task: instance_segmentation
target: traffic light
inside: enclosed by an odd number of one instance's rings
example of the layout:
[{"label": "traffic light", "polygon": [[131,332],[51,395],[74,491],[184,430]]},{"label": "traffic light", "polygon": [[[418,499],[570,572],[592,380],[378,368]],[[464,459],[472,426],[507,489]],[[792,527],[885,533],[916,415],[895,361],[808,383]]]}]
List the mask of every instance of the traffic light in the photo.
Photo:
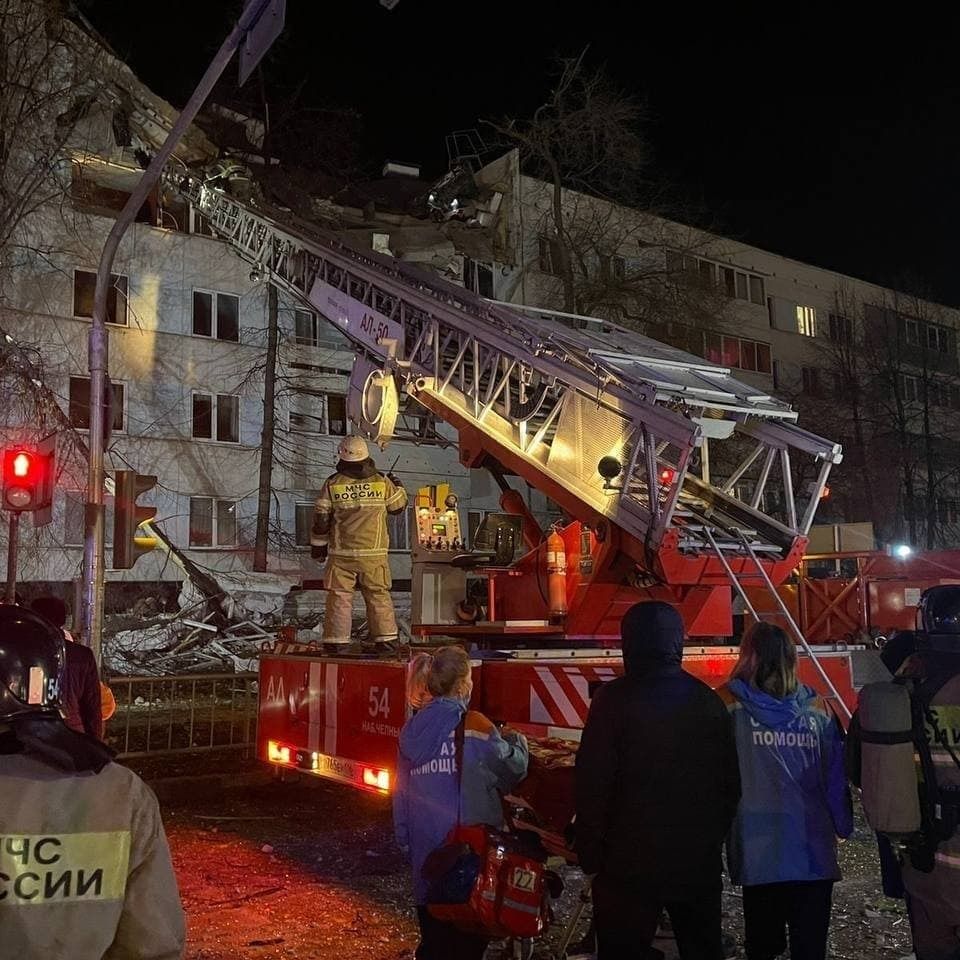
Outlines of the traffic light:
[{"label": "traffic light", "polygon": [[22,447],[12,447],[4,450],[3,459],[3,476],[2,505],[4,509],[17,512],[37,511],[49,506],[52,502],[54,475],[54,462],[53,453],[41,452]]},{"label": "traffic light", "polygon": [[158,481],[155,475],[141,475],[129,470],[116,470],[115,476],[114,532],[113,541],[113,569],[130,569],[138,557],[154,549],[157,540],[153,537],[136,535],[140,525],[154,518],[157,512],[155,507],[136,504],[138,497],[153,488]]}]

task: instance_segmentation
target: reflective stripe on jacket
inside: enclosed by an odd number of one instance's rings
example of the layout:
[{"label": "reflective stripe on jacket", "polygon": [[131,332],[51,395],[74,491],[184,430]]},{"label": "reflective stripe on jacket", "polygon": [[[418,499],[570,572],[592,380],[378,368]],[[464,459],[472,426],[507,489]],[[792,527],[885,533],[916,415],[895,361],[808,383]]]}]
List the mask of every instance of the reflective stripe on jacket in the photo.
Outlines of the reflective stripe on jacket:
[{"label": "reflective stripe on jacket", "polygon": [[368,477],[357,479],[338,472],[325,482],[316,501],[311,540],[312,546],[328,546],[330,556],[353,558],[386,556],[389,548],[389,538],[386,519],[387,515],[400,513],[406,508],[407,495],[404,489],[382,474],[374,472]]},{"label": "reflective stripe on jacket", "polygon": [[157,801],[147,786],[132,771],[111,762],[99,773],[67,774],[30,755],[0,755],[0,956],[51,960],[180,960],[185,948],[185,923]]}]

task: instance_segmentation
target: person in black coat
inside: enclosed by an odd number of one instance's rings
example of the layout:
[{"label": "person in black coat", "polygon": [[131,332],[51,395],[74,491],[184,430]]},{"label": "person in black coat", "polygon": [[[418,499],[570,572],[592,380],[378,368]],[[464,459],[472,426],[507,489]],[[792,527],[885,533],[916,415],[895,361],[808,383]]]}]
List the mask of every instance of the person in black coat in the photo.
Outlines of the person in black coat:
[{"label": "person in black coat", "polygon": [[576,850],[581,868],[592,880],[599,960],[638,958],[649,952],[663,907],[669,914],[683,960],[722,960],[721,937],[722,846],[741,797],[739,771],[731,721],[723,702],[708,686],[681,669],[684,627],[677,609],[664,602],[649,601],[634,605],[624,617],[621,626],[625,675],[600,687],[593,699],[576,760]]}]

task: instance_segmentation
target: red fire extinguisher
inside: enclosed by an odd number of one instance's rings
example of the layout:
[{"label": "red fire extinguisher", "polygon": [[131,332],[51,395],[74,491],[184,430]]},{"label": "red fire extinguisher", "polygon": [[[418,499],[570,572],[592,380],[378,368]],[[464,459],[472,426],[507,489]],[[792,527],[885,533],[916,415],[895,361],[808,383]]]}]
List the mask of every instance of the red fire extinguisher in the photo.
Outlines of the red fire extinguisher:
[{"label": "red fire extinguisher", "polygon": [[555,527],[546,540],[546,560],[548,584],[549,614],[552,619],[559,619],[565,617],[567,613],[566,578],[566,558],[564,541]]}]

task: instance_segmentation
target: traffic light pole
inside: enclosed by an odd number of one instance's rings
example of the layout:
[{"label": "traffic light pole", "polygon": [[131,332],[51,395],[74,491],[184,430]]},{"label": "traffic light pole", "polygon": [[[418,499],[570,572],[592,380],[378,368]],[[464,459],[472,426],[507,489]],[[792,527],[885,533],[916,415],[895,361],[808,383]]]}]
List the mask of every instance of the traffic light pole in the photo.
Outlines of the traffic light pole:
[{"label": "traffic light pole", "polygon": [[96,280],[93,315],[88,341],[88,367],[90,375],[90,432],[87,500],[85,511],[83,618],[83,639],[92,648],[99,666],[101,656],[105,572],[104,557],[105,525],[104,496],[105,377],[108,367],[108,334],[106,324],[106,310],[112,267],[120,241],[160,178],[163,169],[177,144],[197,114],[247,33],[253,28],[268,7],[268,0],[248,3],[239,20],[217,53],[194,92],[130,196],[108,235],[100,259]]},{"label": "traffic light pole", "polygon": [[16,511],[10,511],[9,516],[7,566],[7,572],[5,602],[12,605],[15,601],[16,595],[19,525],[20,513]]}]

